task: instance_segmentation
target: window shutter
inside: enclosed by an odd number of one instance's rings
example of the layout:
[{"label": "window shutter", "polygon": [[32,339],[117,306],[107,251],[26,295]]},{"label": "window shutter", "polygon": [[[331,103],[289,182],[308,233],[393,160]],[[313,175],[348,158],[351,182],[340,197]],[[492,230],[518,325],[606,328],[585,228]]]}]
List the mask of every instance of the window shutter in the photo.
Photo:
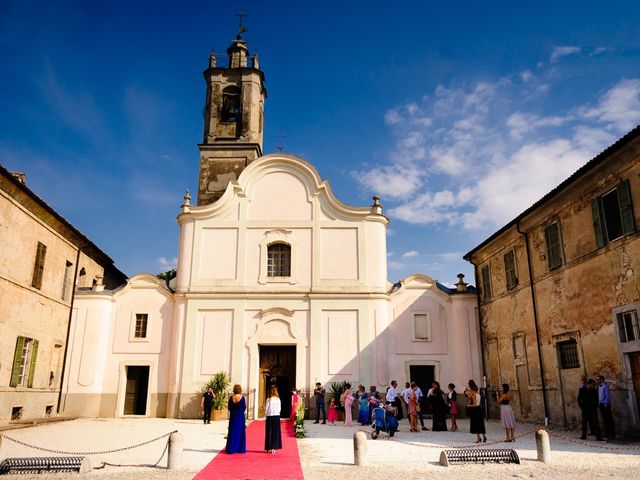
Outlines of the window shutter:
[{"label": "window shutter", "polygon": [[17,339],[15,352],[14,357],[13,366],[10,383],[10,387],[16,387],[17,385],[20,372],[20,367],[21,363],[22,353],[24,346],[25,337],[21,336],[18,336]]},{"label": "window shutter", "polygon": [[32,350],[29,371],[29,375],[27,385],[28,388],[31,388],[33,385],[35,370],[39,341],[34,339],[32,343]]},{"label": "window shutter", "polygon": [[552,247],[551,230],[552,224],[545,226],[545,236],[547,256],[548,266],[550,270],[553,268],[553,256]]},{"label": "window shutter", "polygon": [[620,209],[620,213],[622,222],[623,234],[625,235],[630,234],[635,232],[635,225],[633,212],[630,191],[629,181],[627,180],[621,182],[617,188],[617,192]]},{"label": "window shutter", "polygon": [[600,248],[605,245],[601,218],[599,208],[599,198],[595,198],[591,200],[592,211],[593,223],[596,240],[597,247]]}]

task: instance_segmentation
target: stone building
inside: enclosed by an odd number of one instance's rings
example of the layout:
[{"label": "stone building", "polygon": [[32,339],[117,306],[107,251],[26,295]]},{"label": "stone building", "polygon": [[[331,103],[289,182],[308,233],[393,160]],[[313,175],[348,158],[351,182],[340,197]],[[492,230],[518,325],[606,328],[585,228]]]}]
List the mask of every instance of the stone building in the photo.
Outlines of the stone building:
[{"label": "stone building", "polygon": [[198,417],[201,390],[215,372],[224,371],[248,393],[250,417],[262,416],[267,387],[277,384],[283,400],[283,415],[288,415],[291,388],[310,390],[316,381],[374,385],[383,390],[393,378],[401,382],[412,378],[426,387],[434,379],[459,383],[480,375],[476,292],[461,279],[453,290],[424,275],[413,275],[393,285],[387,281],[386,229],[389,221],[377,196],[369,207],[354,207],[341,202],[311,164],[296,156],[282,153],[262,155],[263,116],[266,91],[256,55],[250,60],[247,45],[239,36],[228,49],[229,64],[221,68],[213,55],[204,74],[207,87],[203,143],[199,147],[201,154],[197,205],[186,195],[178,217],[179,235],[177,276],[171,287],[147,274],[133,276],[122,289],[78,293],[70,337],[69,373],[64,396],[65,413],[78,415]]},{"label": "stone building", "polygon": [[94,282],[114,288],[127,278],[113,266],[113,261],[93,243],[28,188],[23,174],[12,174],[0,165],[0,419],[41,416],[55,414],[58,409],[58,404],[71,307],[74,299],[74,282],[79,288],[91,289]]},{"label": "stone building", "polygon": [[640,333],[638,323],[640,304],[640,239],[637,228],[640,218],[640,126],[594,158],[540,200],[464,256],[474,265],[479,289],[483,356],[488,385],[492,388],[506,382],[511,385],[514,395],[514,410],[520,418],[541,421],[546,418],[553,424],[574,425],[580,422],[580,412],[576,402],[581,374],[593,377],[601,373],[611,385],[614,417],[620,431],[638,430],[640,423],[638,409],[640,398]]}]

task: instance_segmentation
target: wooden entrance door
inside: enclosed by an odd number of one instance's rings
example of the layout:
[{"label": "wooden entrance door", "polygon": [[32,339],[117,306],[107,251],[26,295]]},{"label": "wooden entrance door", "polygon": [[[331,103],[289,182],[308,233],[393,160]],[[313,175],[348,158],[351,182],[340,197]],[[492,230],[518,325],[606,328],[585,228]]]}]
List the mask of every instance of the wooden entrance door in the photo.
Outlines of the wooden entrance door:
[{"label": "wooden entrance door", "polygon": [[282,406],[281,413],[281,418],[289,418],[291,411],[291,402],[292,390],[296,387],[295,383],[296,375],[296,346],[260,346],[260,368],[259,391],[257,397],[259,403],[258,414],[259,417],[264,417],[264,409],[267,396],[272,386],[276,386],[278,391]]},{"label": "wooden entrance door", "polygon": [[638,413],[640,416],[640,352],[634,352],[629,354],[629,359],[632,375],[633,386],[635,392],[636,404],[638,409]]}]

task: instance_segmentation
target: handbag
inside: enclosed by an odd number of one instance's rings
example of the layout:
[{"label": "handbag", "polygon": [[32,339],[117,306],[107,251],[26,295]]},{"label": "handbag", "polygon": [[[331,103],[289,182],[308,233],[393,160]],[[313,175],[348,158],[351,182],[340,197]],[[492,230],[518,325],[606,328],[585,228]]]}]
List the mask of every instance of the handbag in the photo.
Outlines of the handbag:
[{"label": "handbag", "polygon": [[421,408],[419,403],[417,403],[416,406],[416,413],[417,413],[421,412]]}]

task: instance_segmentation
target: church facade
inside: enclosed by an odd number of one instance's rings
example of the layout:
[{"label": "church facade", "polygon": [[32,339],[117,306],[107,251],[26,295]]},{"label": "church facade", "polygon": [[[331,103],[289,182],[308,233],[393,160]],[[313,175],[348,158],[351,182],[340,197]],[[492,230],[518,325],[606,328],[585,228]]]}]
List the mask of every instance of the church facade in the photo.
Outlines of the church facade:
[{"label": "church facade", "polygon": [[239,36],[228,48],[229,66],[219,67],[213,54],[204,75],[207,86],[204,133],[200,151],[199,190],[195,206],[187,192],[178,217],[179,233],[177,276],[169,285],[148,274],[135,275],[120,289],[108,290],[97,284],[90,292],[78,292],[72,321],[63,404],[65,414],[108,417],[128,415],[198,417],[202,386],[218,371],[228,372],[233,384],[239,383],[247,395],[250,419],[262,416],[266,389],[277,384],[283,399],[283,412],[286,416],[292,388],[308,392],[314,384],[345,381],[384,388],[392,381],[415,380],[425,388],[434,380],[461,385],[471,378],[481,380],[478,315],[475,289],[460,279],[455,288],[448,288],[425,275],[415,274],[393,285],[387,279],[386,229],[389,221],[377,196],[369,207],[354,207],[341,202],[312,165],[297,156],[281,153],[262,155],[262,142],[266,91],[257,56],[250,57],[246,43]]}]

